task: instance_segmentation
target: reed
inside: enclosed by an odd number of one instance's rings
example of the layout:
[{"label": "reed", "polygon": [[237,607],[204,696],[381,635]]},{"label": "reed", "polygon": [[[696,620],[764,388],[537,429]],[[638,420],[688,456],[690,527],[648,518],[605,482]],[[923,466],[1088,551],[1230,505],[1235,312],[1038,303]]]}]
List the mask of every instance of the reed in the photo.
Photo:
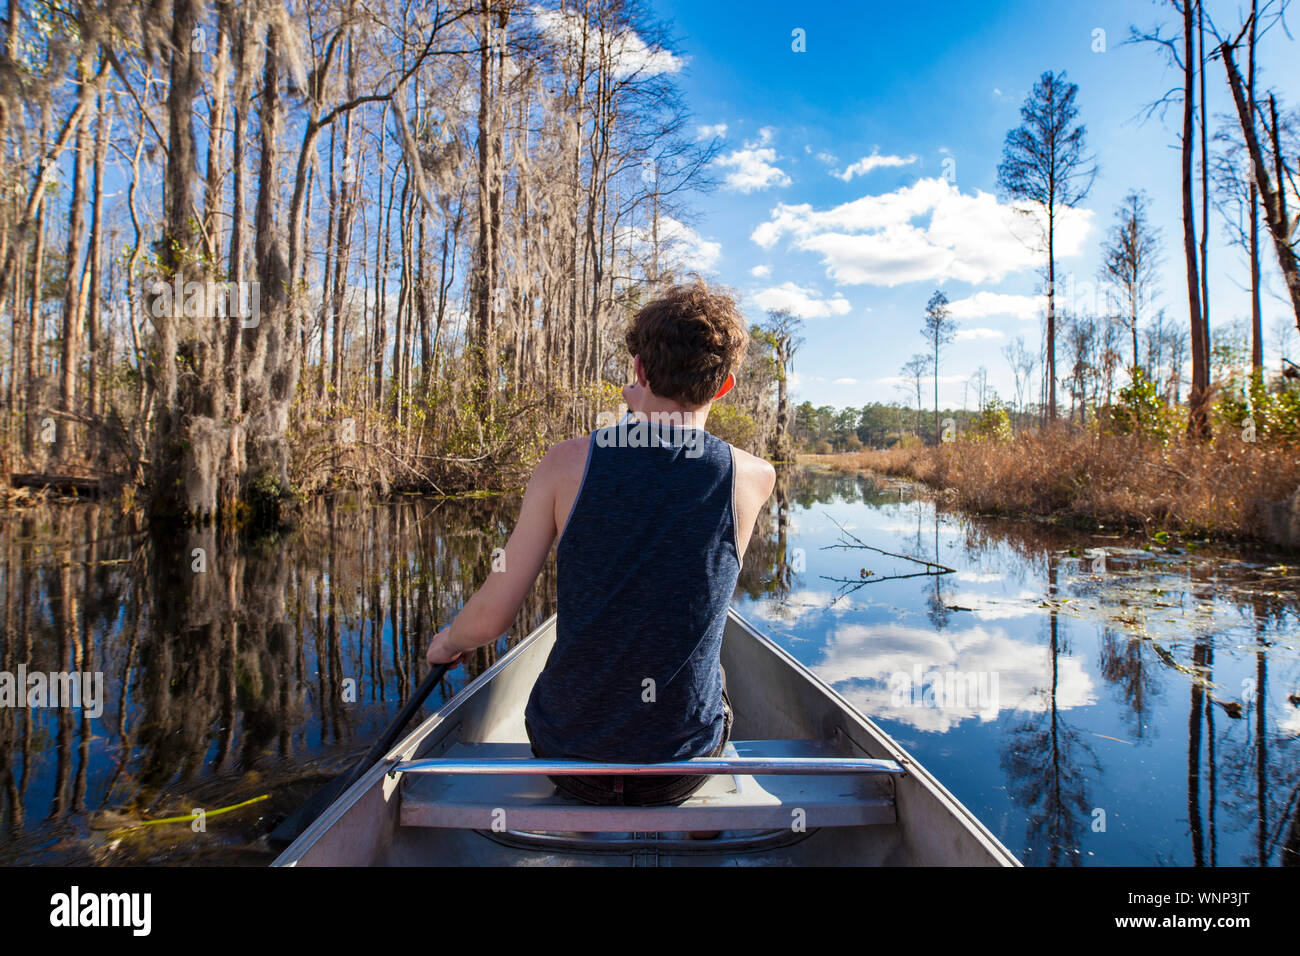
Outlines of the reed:
[{"label": "reed", "polygon": [[1164,444],[1132,436],[1061,430],[1024,434],[1005,442],[960,440],[935,447],[916,446],[831,455],[802,456],[840,471],[867,471],[913,479],[941,492],[947,504],[978,514],[1043,517],[1081,527],[1127,528],[1152,533],[1160,531],[1225,539],[1260,539],[1266,535],[1257,501],[1281,501],[1300,488],[1300,444],[1276,442],[1245,442],[1234,434],[1207,445],[1178,440]]}]

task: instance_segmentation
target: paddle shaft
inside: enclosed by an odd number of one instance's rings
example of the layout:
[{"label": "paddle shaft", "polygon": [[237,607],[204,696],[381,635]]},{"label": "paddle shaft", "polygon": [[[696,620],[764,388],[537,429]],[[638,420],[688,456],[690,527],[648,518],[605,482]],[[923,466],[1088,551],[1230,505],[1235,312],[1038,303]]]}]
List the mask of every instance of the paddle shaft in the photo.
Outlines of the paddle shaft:
[{"label": "paddle shaft", "polygon": [[454,662],[447,662],[436,667],[416,689],[394,720],[370,749],[347,773],[336,778],[316,792],[293,813],[279,824],[268,837],[272,844],[285,846],[294,841],[337,797],[351,786],[395,745],[407,724]]},{"label": "paddle shaft", "polygon": [[344,783],[340,788],[340,792],[347,789],[394,746],[407,724],[445,674],[452,664],[445,663],[439,665],[428,675],[408,700],[390,726],[348,774]]}]

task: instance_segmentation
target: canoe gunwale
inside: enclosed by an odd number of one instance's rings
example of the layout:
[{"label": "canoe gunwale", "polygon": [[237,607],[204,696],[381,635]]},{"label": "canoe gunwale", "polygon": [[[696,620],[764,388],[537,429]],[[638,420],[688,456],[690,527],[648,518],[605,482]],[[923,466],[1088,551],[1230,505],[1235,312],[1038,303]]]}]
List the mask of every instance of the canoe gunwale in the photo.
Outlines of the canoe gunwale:
[{"label": "canoe gunwale", "polygon": [[477,693],[487,687],[496,676],[512,664],[529,647],[554,627],[556,615],[552,614],[526,637],[447,701],[397,744],[379,761],[346,790],[288,847],[271,863],[273,867],[292,866],[341,820],[349,811],[377,785],[383,788],[386,798],[400,786],[400,776],[390,773],[396,764],[418,753],[421,744],[436,730],[442,730],[445,737],[460,726],[451,722],[456,713]]}]

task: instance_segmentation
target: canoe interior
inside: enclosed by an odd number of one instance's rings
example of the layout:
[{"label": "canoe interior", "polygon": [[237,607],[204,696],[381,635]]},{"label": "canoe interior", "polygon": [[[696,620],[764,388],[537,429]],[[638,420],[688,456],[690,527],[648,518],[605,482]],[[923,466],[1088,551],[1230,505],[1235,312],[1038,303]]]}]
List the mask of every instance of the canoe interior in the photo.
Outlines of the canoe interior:
[{"label": "canoe interior", "polygon": [[[373,866],[388,865],[1019,865],[1018,861],[979,821],[888,736],[732,610],[725,634],[721,658],[735,715],[733,741],[806,741],[821,754],[898,760],[908,773],[872,784],[893,798],[893,813],[873,818],[894,820],[859,826],[810,827],[804,832],[726,831],[716,840],[688,840],[684,834],[662,830],[594,835],[517,836],[477,829],[400,825],[403,782],[378,765],[346,792],[276,860],[275,865]],[[407,737],[390,754],[387,762],[456,753],[470,743],[517,744],[526,741],[522,709],[554,641],[554,616]]]}]

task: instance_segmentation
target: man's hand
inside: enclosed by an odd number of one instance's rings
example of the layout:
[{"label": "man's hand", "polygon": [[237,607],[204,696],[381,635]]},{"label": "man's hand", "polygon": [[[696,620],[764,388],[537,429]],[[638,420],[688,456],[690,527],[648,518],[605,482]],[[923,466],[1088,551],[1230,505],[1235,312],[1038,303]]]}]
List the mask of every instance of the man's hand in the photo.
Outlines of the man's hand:
[{"label": "man's hand", "polygon": [[426,660],[430,666],[434,666],[445,663],[464,663],[468,658],[467,652],[453,646],[450,642],[450,625],[438,632],[434,637],[426,653]]}]

